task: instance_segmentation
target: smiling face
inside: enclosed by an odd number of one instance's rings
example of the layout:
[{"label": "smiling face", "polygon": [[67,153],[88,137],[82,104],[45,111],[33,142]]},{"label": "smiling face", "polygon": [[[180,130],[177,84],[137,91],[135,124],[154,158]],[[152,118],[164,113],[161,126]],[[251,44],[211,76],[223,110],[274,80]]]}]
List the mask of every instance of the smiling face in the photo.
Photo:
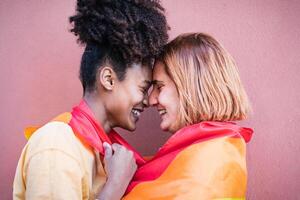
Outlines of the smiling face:
[{"label": "smiling face", "polygon": [[108,104],[109,110],[109,119],[112,123],[114,127],[120,127],[130,131],[136,130],[136,122],[138,121],[141,114],[148,105],[148,90],[151,84],[151,79],[152,73],[150,68],[139,64],[134,64],[129,68],[127,69],[125,79],[121,81],[115,78],[113,93]]},{"label": "smiling face", "polygon": [[177,131],[180,127],[177,118],[178,118],[179,102],[179,98],[177,90],[175,84],[166,71],[163,62],[157,62],[154,67],[153,74],[153,89],[149,97],[149,101],[150,105],[156,107],[161,117],[161,121],[160,128],[165,131],[168,131],[173,133]]}]

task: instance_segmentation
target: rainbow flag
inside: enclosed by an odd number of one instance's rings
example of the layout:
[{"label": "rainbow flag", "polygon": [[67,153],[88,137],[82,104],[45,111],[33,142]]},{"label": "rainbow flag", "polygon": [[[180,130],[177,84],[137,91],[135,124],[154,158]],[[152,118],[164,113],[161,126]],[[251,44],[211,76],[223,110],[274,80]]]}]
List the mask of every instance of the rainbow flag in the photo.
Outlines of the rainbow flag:
[{"label": "rainbow flag", "polygon": [[[129,186],[128,186],[124,200],[155,199],[171,200],[175,199],[186,200],[204,199],[227,200],[240,200],[245,198],[247,178],[246,158],[246,142],[250,141],[253,132],[252,129],[241,127],[234,123],[226,122],[203,122],[186,127],[180,130],[171,137],[160,149],[154,157],[147,161],[119,135],[113,130],[107,135],[101,126],[94,117],[86,102],[82,100],[79,105],[74,107],[72,112],[63,113],[51,121],[60,121],[70,125],[74,133],[83,143],[91,146],[103,156],[104,155],[103,142],[114,143],[118,143],[133,151],[139,167]],[[35,127],[30,127],[25,130],[25,135],[27,139],[41,126]]]},{"label": "rainbow flag", "polygon": [[253,131],[248,128],[244,128],[230,122],[202,122],[184,128],[175,133],[158,152],[155,156],[140,167],[137,171],[127,190],[123,200],[154,199],[172,200],[175,199],[185,200],[206,199],[233,199],[245,199],[247,179],[246,157],[246,142],[250,141]]}]

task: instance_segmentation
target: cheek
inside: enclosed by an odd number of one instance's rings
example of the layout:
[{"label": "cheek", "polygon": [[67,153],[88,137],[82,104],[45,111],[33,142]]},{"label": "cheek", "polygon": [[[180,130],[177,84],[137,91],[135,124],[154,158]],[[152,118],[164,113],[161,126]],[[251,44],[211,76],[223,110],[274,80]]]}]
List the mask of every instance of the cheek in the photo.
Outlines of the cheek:
[{"label": "cheek", "polygon": [[175,90],[171,88],[169,89],[162,90],[160,94],[159,95],[158,100],[161,105],[166,108],[168,112],[170,112],[172,114],[177,114],[179,105],[179,100],[178,95],[176,90],[174,91]]},{"label": "cheek", "polygon": [[168,93],[163,90],[164,91],[160,91],[157,96],[157,100],[160,105],[164,107],[169,107],[169,106],[171,102],[170,102],[168,97]]},{"label": "cheek", "polygon": [[130,93],[125,94],[127,95],[127,101],[128,99],[130,103],[128,103],[132,106],[134,106],[142,102],[144,97],[142,93],[139,89],[134,89],[136,90],[131,90]]},{"label": "cheek", "polygon": [[129,97],[131,96],[130,93],[126,92],[127,91],[121,88],[115,92],[115,94],[111,100],[113,102],[114,106],[114,111],[120,115],[127,113],[127,110],[130,104],[130,99]]},{"label": "cheek", "polygon": [[113,95],[115,96],[111,99],[111,103],[114,105],[112,106],[115,113],[119,113],[119,115],[123,115],[127,109],[128,105],[129,102],[127,98],[128,98],[128,95],[126,95],[121,91],[116,94],[118,95]]},{"label": "cheek", "polygon": [[127,101],[128,104],[132,106],[139,103],[143,100],[143,95],[140,88],[138,87],[136,82],[130,82],[132,83],[128,84],[126,88],[123,88],[122,92],[125,94],[123,94],[124,98],[124,101]]},{"label": "cheek", "polygon": [[131,109],[131,107],[139,101],[140,98],[141,100],[141,96],[139,92],[140,91],[137,91],[136,87],[135,87],[131,85],[124,85],[124,86],[119,88],[118,93],[119,94],[116,98],[116,101],[118,101],[120,106],[121,108],[122,106],[122,110],[126,110]]},{"label": "cheek", "polygon": [[179,101],[177,97],[178,96],[172,96],[172,98],[170,98],[171,103],[170,105],[170,109],[171,111],[174,116],[175,117],[176,117],[179,109]]}]

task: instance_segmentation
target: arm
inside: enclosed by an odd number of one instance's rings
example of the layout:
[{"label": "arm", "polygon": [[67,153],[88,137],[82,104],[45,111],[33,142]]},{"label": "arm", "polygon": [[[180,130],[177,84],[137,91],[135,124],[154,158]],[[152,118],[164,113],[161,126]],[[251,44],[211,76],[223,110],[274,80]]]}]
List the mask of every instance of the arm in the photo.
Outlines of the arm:
[{"label": "arm", "polygon": [[82,199],[82,189],[81,180],[83,173],[77,161],[72,157],[62,151],[53,149],[49,149],[40,152],[34,155],[30,158],[25,166],[23,171],[24,175],[26,184],[26,190],[25,199],[35,200],[36,199],[45,199],[43,200],[52,199]]}]

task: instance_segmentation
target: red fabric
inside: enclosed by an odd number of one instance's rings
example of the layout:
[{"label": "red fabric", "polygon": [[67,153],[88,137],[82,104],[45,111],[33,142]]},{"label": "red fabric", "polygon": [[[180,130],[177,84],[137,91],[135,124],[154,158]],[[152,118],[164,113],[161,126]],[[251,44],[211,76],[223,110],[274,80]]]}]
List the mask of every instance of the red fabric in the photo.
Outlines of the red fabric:
[{"label": "red fabric", "polygon": [[154,180],[160,176],[180,151],[189,146],[193,144],[206,141],[212,139],[222,137],[236,137],[243,138],[246,142],[250,141],[253,131],[249,128],[240,127],[234,123],[228,122],[201,122],[201,123],[188,126],[176,132],[165,144],[157,153],[154,157],[145,164],[138,169],[132,181],[127,189],[126,194],[132,190],[136,185],[142,182]]},{"label": "red fabric", "polygon": [[102,144],[104,142],[108,142],[109,144],[116,143],[120,144],[133,151],[139,168],[136,173],[132,181],[127,189],[127,193],[131,191],[136,185],[142,182],[154,180],[160,176],[180,151],[192,144],[193,144],[220,137],[236,137],[243,138],[246,142],[250,141],[253,132],[252,129],[240,127],[234,123],[228,122],[203,122],[186,127],[176,132],[157,153],[153,158],[146,163],[144,159],[117,133],[113,130],[108,134],[106,134],[101,126],[94,117],[92,112],[84,100],[82,100],[79,105],[73,108],[72,114],[72,118],[69,123],[75,133],[87,143],[98,151],[104,156],[104,150]]},{"label": "red fabric", "polygon": [[110,144],[115,143],[121,144],[130,150],[134,152],[135,158],[138,165],[139,166],[145,163],[145,161],[139,153],[135,150],[117,133],[113,129],[110,133],[106,134],[100,123],[98,123],[94,116],[92,112],[84,100],[82,100],[79,105],[74,107],[71,113],[72,117],[69,124],[72,128],[75,134],[79,136],[82,139],[88,144],[98,151],[102,155],[104,156],[103,142],[106,142]]}]

